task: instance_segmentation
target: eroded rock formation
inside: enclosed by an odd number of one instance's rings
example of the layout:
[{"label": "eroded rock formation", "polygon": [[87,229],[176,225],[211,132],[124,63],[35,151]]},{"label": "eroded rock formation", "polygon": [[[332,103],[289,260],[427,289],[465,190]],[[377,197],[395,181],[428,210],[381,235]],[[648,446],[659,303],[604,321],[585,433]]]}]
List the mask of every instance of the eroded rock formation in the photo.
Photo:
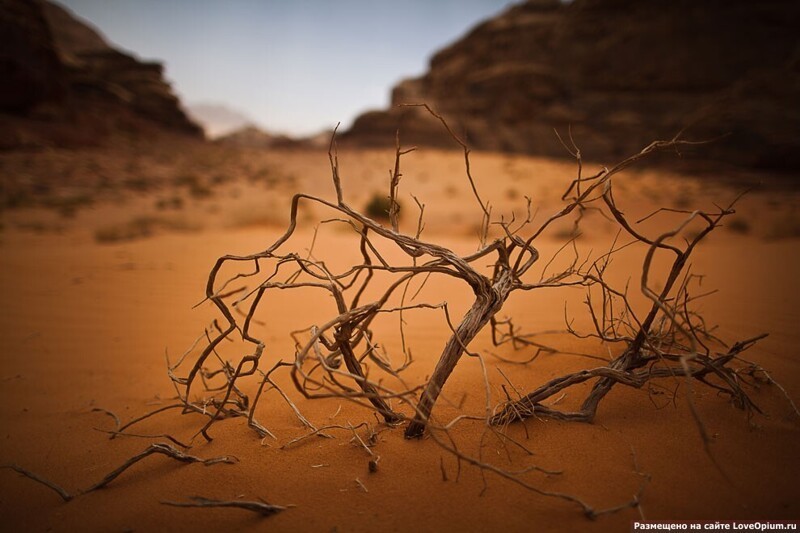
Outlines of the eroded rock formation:
[{"label": "eroded rock formation", "polygon": [[161,132],[196,137],[202,137],[202,130],[187,117],[163,75],[163,65],[155,62],[144,62],[109,45],[98,32],[61,7],[43,0],[0,0],[0,39],[3,45],[0,54],[0,67],[4,80],[0,94],[0,120],[3,126],[0,136],[0,147],[7,148],[99,144],[111,138],[129,138],[146,137]]},{"label": "eroded rock formation", "polygon": [[793,0],[653,0],[576,0],[570,4],[554,0],[532,0],[515,6],[474,28],[466,36],[432,56],[428,73],[421,78],[406,80],[392,90],[392,108],[360,115],[345,138],[360,144],[394,144],[394,130],[402,123],[403,139],[409,144],[452,145],[434,121],[419,110],[393,107],[405,103],[426,102],[446,116],[475,148],[560,156],[566,153],[553,132],[554,128],[566,136],[569,127],[587,159],[614,160],[638,150],[654,139],[670,138],[685,128],[687,137],[696,139],[727,136],[718,142],[693,150],[695,156],[753,167],[789,169],[800,166],[790,155],[800,149],[800,34],[800,3]]}]

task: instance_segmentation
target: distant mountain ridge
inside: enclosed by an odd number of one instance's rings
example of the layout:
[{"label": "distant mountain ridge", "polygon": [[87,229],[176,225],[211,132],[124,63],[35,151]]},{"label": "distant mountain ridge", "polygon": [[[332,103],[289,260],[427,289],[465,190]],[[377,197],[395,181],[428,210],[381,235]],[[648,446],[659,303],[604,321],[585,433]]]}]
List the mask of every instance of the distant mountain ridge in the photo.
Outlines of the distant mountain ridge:
[{"label": "distant mountain ridge", "polygon": [[214,142],[228,146],[240,148],[262,149],[281,148],[294,148],[317,149],[328,147],[333,132],[327,130],[311,136],[299,138],[292,137],[285,135],[266,132],[256,126],[250,125],[216,138]]},{"label": "distant mountain ridge", "polygon": [[158,133],[200,138],[203,130],[188,118],[164,77],[162,63],[144,62],[109,45],[105,38],[87,23],[79,20],[65,8],[45,0],[0,0],[0,72],[4,81],[0,94],[0,148],[51,146],[74,146],[103,143],[113,138],[144,139]]},{"label": "distant mountain ridge", "polygon": [[209,103],[191,103],[186,106],[186,110],[189,116],[198,124],[203,128],[207,137],[213,139],[232,133],[243,128],[249,127],[254,125],[254,121],[243,112],[233,109],[223,104]]},{"label": "distant mountain ridge", "polygon": [[342,140],[362,145],[393,145],[397,126],[406,144],[453,145],[438,123],[418,108],[396,108],[397,104],[426,102],[445,116],[456,131],[464,132],[472,148],[560,156],[568,155],[554,133],[555,128],[565,136],[570,129],[585,158],[613,161],[636,152],[653,140],[670,138],[686,127],[688,139],[726,138],[693,150],[697,155],[749,167],[783,170],[800,168],[800,159],[793,156],[800,148],[800,3],[795,0],[680,0],[661,1],[621,0],[575,0],[569,4],[554,0],[528,0],[475,27],[462,38],[434,55],[426,75],[399,83],[392,92],[392,108],[360,115]]},{"label": "distant mountain ridge", "polygon": [[293,141],[289,137],[281,135],[275,135],[264,131],[255,126],[250,125],[231,132],[216,139],[216,143],[243,148],[270,148],[282,145],[291,144]]}]

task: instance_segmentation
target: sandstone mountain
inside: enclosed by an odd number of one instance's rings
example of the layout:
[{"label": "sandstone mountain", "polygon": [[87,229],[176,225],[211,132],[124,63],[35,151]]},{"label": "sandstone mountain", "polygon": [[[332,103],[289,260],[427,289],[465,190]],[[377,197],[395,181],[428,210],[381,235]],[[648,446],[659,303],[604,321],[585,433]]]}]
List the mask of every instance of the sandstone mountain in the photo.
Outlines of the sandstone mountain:
[{"label": "sandstone mountain", "polygon": [[402,82],[393,89],[391,109],[360,115],[343,138],[357,144],[393,144],[395,131],[399,125],[405,144],[453,145],[436,121],[417,108],[401,108],[398,104],[426,102],[449,119],[455,130],[463,133],[474,148],[559,156],[568,155],[554,134],[555,128],[566,138],[569,128],[585,158],[610,162],[639,150],[652,140],[672,137],[685,128],[685,138],[702,139],[724,136],[715,143],[689,150],[693,157],[721,160],[744,166],[786,170],[800,168],[796,155],[800,147],[800,2],[793,0],[575,0],[568,4],[557,0],[531,0],[515,6],[474,28],[463,38],[433,55],[427,75]]},{"label": "sandstone mountain", "polygon": [[202,130],[187,117],[163,75],[163,65],[155,62],[144,62],[111,46],[98,32],[63,8],[45,0],[0,0],[0,72],[4,81],[0,90],[0,148],[85,145],[102,143],[116,138],[133,139],[147,138],[160,133],[201,138]]}]

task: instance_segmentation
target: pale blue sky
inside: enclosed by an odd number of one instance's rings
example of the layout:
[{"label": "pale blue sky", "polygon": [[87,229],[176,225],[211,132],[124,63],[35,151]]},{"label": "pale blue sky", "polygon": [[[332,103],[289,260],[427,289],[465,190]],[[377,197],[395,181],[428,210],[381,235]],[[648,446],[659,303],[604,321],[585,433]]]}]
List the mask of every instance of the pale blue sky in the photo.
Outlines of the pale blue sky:
[{"label": "pale blue sky", "polygon": [[387,106],[391,87],[402,78],[420,75],[427,69],[428,61],[433,52],[459,38],[476,24],[510,6],[510,0],[335,0],[58,0],[78,15],[94,24],[113,43],[146,59],[157,59],[166,63],[166,75],[184,103],[221,103],[243,112],[266,129],[298,135],[314,133],[340,122],[346,128],[361,111]]}]

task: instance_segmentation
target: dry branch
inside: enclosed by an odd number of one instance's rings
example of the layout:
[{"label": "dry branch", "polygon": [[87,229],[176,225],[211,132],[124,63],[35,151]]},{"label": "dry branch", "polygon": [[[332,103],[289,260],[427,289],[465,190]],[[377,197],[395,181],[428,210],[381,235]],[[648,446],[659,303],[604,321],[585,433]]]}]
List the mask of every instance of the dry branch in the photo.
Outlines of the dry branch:
[{"label": "dry branch", "polygon": [[179,461],[186,463],[200,463],[206,466],[221,463],[226,463],[231,464],[239,461],[234,456],[223,456],[214,458],[204,459],[194,456],[186,454],[166,443],[154,443],[144,450],[129,459],[119,467],[109,473],[96,483],[84,491],[88,493],[104,487],[110,483],[132,466],[143,459],[153,454],[161,454]]},{"label": "dry branch", "polygon": [[103,408],[93,408],[91,412],[100,412],[106,414],[114,420],[116,427],[116,431],[119,431],[122,425],[121,421],[117,415],[111,411],[107,410]]},{"label": "dry branch", "polygon": [[44,485],[59,494],[59,496],[66,502],[73,500],[73,495],[57,484],[27,469],[15,464],[1,465],[0,468],[13,470],[30,479]]},{"label": "dry branch", "polygon": [[198,496],[190,497],[190,502],[161,501],[160,504],[178,507],[203,508],[236,508],[249,511],[266,516],[270,516],[278,513],[286,509],[286,507],[269,504],[265,502],[257,501],[234,500],[229,501],[210,499]]},{"label": "dry branch", "polygon": [[[577,176],[562,195],[562,207],[535,226],[529,197],[525,220],[493,218],[491,205],[482,199],[472,173],[468,147],[439,114],[421,105],[439,121],[464,153],[466,179],[481,212],[480,246],[476,252],[464,256],[441,244],[422,238],[424,205],[414,196],[420,214],[412,234],[402,231],[398,200],[402,157],[414,150],[403,148],[398,134],[393,168],[388,172],[389,224],[388,228],[351,207],[346,200],[333,133],[328,153],[335,201],[300,192],[291,198],[288,228],[271,245],[256,254],[220,256],[209,273],[204,299],[214,305],[221,316],[181,358],[167,371],[179,395],[179,403],[161,408],[117,428],[117,433],[161,411],[176,408],[208,417],[199,434],[210,440],[212,426],[225,418],[244,417],[259,436],[277,438],[255,418],[256,407],[267,391],[275,388],[309,432],[284,444],[284,448],[331,429],[350,430],[369,453],[373,453],[350,424],[317,427],[304,417],[291,398],[271,377],[279,368],[287,369],[297,393],[308,399],[337,398],[368,408],[388,426],[410,419],[404,436],[420,437],[428,430],[438,444],[461,461],[512,480],[535,492],[573,502],[592,518],[601,513],[574,496],[545,491],[519,479],[520,472],[506,471],[459,451],[447,430],[460,420],[480,419],[486,423],[485,434],[501,435],[496,427],[533,417],[592,422],[603,399],[617,385],[670,391],[657,381],[667,379],[713,387],[749,414],[761,412],[745,390],[746,378],[764,371],[739,356],[764,336],[725,345],[693,307],[695,299],[690,260],[699,244],[734,212],[734,202],[713,212],[659,209],[646,218],[683,215],[680,225],[651,237],[627,219],[613,197],[613,180],[626,169],[655,152],[697,143],[676,138],[655,142],[617,164],[585,176],[581,154],[570,133],[569,144],[559,137],[577,163]],[[622,348],[615,358],[579,353],[592,361],[592,367],[557,377],[524,394],[503,374],[515,397],[502,385],[507,400],[492,409],[489,377],[483,357],[469,349],[475,337],[489,325],[493,344],[537,350],[520,364],[532,364],[540,353],[559,352],[520,331],[511,318],[497,318],[508,298],[516,291],[576,289],[586,290],[585,305],[593,326],[590,332],[577,332],[564,310],[568,333]],[[295,349],[265,373],[259,369],[268,347],[251,328],[274,292],[301,290],[332,299],[337,309],[325,320],[290,333]],[[340,271],[313,254],[318,226],[307,254],[291,250],[290,242],[298,228],[299,210],[310,203],[332,214],[320,224],[339,224],[353,232],[361,259]],[[441,309],[451,333],[427,382],[416,385],[407,383],[402,373],[413,360],[403,326],[406,313]],[[481,363],[487,402],[485,416],[461,415],[445,426],[433,423],[434,405],[465,352]],[[594,259],[580,251],[574,237],[550,257],[542,257],[536,241],[560,221],[572,221],[575,237],[583,216],[590,211],[599,212],[619,230],[609,250]],[[475,298],[461,320],[452,321],[447,303],[406,303],[413,282],[420,284],[409,300],[414,302],[430,278],[458,279]],[[616,254],[632,246],[644,252],[638,287],[647,300],[644,306],[632,304],[628,286],[614,287],[609,280]],[[380,316],[397,315],[403,363],[397,366],[376,338],[371,325]],[[557,406],[569,388],[591,381],[591,388],[578,411],[564,411]],[[248,346],[244,354],[230,362],[221,355],[222,342],[235,340]],[[241,385],[246,377],[263,375],[252,403]],[[657,280],[652,264],[664,254],[672,258],[665,277]],[[407,261],[389,261],[380,250],[387,244],[402,251]],[[681,244],[675,244],[689,223],[703,226]],[[689,395],[689,407],[704,438],[706,430]],[[489,226],[500,226],[501,237],[488,242]],[[373,291],[378,273],[390,279],[387,285]],[[639,506],[638,495],[629,502],[604,512]],[[500,442],[529,450],[506,435]],[[544,262],[538,280],[528,273]],[[447,479],[442,460],[442,478]]]}]

